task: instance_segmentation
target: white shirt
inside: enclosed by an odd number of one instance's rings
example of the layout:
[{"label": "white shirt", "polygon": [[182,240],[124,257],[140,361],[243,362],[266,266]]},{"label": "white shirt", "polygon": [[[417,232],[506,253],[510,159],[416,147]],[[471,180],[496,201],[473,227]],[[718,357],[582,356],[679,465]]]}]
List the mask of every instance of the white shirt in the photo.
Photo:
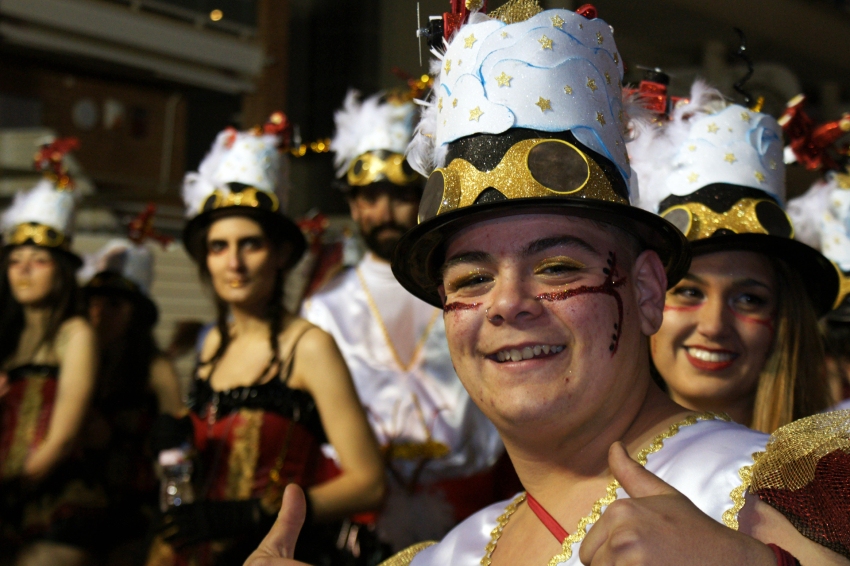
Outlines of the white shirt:
[{"label": "white shirt", "polygon": [[[741,425],[720,420],[701,421],[680,428],[678,433],[664,440],[660,451],[648,454],[646,468],[688,497],[695,505],[712,518],[733,528],[737,528],[737,516],[742,506],[746,485],[740,474],[742,469],[752,466],[754,454],[763,451],[769,437],[765,434],[751,430]],[[452,530],[440,543],[420,551],[410,562],[410,566],[478,566],[491,539],[491,533],[510,501],[498,503],[486,508],[472,516]],[[557,563],[566,566],[577,566],[581,564],[579,557],[580,539],[570,546],[569,557]],[[617,491],[617,499],[629,497],[622,488]],[[577,532],[575,527],[564,526],[572,533]],[[589,524],[585,533],[593,526]]]}]

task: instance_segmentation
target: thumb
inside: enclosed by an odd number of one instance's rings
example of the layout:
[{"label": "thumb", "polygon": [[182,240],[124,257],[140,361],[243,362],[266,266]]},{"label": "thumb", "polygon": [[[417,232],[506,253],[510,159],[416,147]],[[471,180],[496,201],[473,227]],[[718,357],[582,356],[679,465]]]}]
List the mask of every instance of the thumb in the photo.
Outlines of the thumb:
[{"label": "thumb", "polygon": [[609,467],[614,477],[631,498],[637,498],[664,495],[679,494],[677,490],[646,469],[630,457],[621,442],[616,442],[609,448]]},{"label": "thumb", "polygon": [[274,524],[259,546],[258,550],[262,555],[283,558],[293,558],[295,546],[306,516],[306,499],[303,491],[297,484],[289,484],[286,488],[283,495],[281,509]]}]

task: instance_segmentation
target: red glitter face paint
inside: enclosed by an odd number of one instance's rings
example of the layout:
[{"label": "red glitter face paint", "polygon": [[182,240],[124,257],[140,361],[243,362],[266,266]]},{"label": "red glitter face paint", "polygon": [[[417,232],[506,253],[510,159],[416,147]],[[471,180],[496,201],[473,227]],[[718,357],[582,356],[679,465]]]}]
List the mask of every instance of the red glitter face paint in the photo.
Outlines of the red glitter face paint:
[{"label": "red glitter face paint", "polygon": [[695,304],[697,305],[683,306],[679,306],[665,305],[664,312],[670,311],[675,312],[691,312],[701,308],[702,304]]},{"label": "red glitter face paint", "polygon": [[452,302],[444,305],[443,310],[447,313],[458,311],[473,310],[477,310],[481,305],[481,303],[474,303]]},{"label": "red glitter face paint", "polygon": [[773,333],[775,333],[775,328],[773,322],[773,318],[768,318],[766,319],[749,316],[739,313],[730,307],[730,310],[735,317],[739,320],[746,323],[758,324],[766,327]]},{"label": "red glitter face paint", "polygon": [[627,281],[625,277],[619,278],[616,263],[616,256],[613,252],[609,252],[609,257],[607,261],[609,267],[602,270],[607,276],[604,282],[598,286],[582,286],[572,289],[538,295],[537,299],[543,301],[560,301],[584,294],[604,294],[613,297],[617,303],[618,315],[618,322],[614,324],[614,332],[611,337],[612,342],[609,348],[612,357],[617,351],[622,331],[623,313],[623,304],[622,299],[616,288],[621,286]]}]

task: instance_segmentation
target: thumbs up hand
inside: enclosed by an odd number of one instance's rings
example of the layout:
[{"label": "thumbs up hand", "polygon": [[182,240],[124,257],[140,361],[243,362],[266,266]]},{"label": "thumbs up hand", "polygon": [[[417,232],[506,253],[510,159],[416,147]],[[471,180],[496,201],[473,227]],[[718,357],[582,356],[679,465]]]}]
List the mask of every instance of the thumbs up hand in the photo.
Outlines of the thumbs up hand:
[{"label": "thumbs up hand", "polygon": [[745,566],[775,566],[775,556],[769,548],[755,539],[726,527],[707,516],[681,493],[630,458],[622,444],[617,442],[609,449],[609,465],[612,472],[630,498],[614,501],[587,534],[580,548],[581,563],[590,566],[633,566],[646,565],[659,566],[687,564],[691,566]]},{"label": "thumbs up hand", "polygon": [[250,555],[243,566],[309,566],[293,560],[295,546],[306,516],[306,502],[304,493],[300,487],[294,484],[290,484],[286,488],[283,495],[281,509],[274,524],[255,552]]}]

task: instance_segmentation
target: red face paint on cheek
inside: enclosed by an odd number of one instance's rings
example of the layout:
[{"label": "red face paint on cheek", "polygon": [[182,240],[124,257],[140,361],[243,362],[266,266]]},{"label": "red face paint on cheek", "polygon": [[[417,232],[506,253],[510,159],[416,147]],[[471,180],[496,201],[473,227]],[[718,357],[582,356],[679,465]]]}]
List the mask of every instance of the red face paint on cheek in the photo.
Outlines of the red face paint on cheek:
[{"label": "red face paint on cheek", "polygon": [[614,324],[614,331],[611,337],[613,341],[609,347],[612,357],[617,351],[622,331],[623,313],[623,304],[622,299],[616,288],[621,286],[626,282],[626,277],[618,278],[616,262],[616,256],[613,252],[609,252],[608,267],[602,270],[607,276],[603,284],[598,286],[583,286],[558,292],[546,293],[536,296],[539,301],[560,301],[584,294],[604,294],[613,297],[617,303],[618,315],[618,322]]},{"label": "red face paint on cheek", "polygon": [[730,310],[735,317],[743,322],[750,324],[756,324],[764,326],[769,329],[771,333],[775,333],[775,329],[772,316],[771,318],[762,318],[747,316],[737,312],[733,309],[730,308]]},{"label": "red face paint on cheek", "polygon": [[481,303],[474,303],[452,302],[444,305],[443,310],[447,313],[459,311],[473,310],[477,310],[481,305]]},{"label": "red face paint on cheek", "polygon": [[692,312],[702,307],[701,303],[696,305],[686,306],[677,306],[665,305],[664,312],[669,312],[667,311],[676,312]]}]

